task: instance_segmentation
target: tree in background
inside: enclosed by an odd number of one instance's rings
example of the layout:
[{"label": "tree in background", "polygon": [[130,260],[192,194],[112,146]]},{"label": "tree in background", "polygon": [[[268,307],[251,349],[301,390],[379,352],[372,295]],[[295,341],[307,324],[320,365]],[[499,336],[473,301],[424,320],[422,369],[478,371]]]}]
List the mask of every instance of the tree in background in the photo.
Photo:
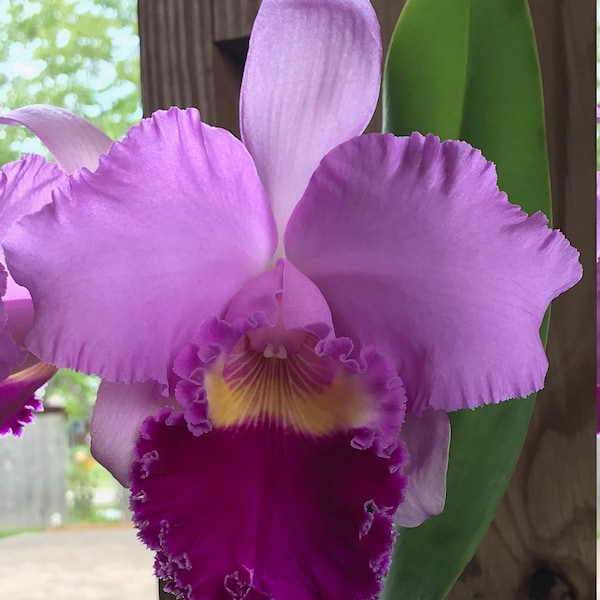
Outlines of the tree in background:
[{"label": "tree in background", "polygon": [[96,395],[99,384],[99,378],[85,375],[71,370],[61,369],[48,383],[44,392],[44,402],[57,405],[64,406],[68,423],[76,421],[84,422],[89,426]]},{"label": "tree in background", "polygon": [[[42,0],[0,0],[0,104],[9,109],[29,104],[46,103],[62,107],[82,115],[99,127],[112,138],[119,138],[142,117],[139,80],[139,39],[137,35],[137,19],[136,0],[56,0],[49,2]],[[4,127],[0,129],[0,165],[16,159],[26,152],[44,153],[43,146],[22,128]]]}]

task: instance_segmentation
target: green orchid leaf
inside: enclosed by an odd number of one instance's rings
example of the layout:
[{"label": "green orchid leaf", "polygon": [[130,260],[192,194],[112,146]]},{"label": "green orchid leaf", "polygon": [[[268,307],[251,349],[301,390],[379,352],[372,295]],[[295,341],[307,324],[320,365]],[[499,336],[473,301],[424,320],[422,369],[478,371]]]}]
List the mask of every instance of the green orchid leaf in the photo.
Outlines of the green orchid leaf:
[{"label": "green orchid leaf", "polygon": [[[508,193],[510,200],[531,214],[541,209],[549,217],[551,209],[541,81],[534,34],[526,0],[408,0],[395,31],[385,67],[383,90],[384,130],[400,135],[432,132],[444,139],[462,139],[481,149],[484,155],[496,164],[500,188]],[[452,435],[448,473],[446,508],[442,514],[413,529],[400,529],[393,562],[382,598],[386,600],[438,600],[445,596],[472,557],[488,528],[510,480],[524,442],[534,402],[534,394],[528,398],[513,400],[473,410],[462,410],[450,415]],[[547,317],[541,330],[546,337]]]}]

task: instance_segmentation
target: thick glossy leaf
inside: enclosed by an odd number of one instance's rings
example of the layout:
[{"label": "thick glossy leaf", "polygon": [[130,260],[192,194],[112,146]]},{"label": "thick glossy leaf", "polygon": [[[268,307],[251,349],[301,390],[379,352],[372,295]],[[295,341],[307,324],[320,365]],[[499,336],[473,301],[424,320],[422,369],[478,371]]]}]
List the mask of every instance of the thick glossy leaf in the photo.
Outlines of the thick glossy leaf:
[{"label": "thick glossy leaf", "polygon": [[[541,210],[549,216],[551,211],[540,74],[531,20],[526,0],[408,0],[397,26],[387,60],[384,78],[384,130],[403,136],[415,131],[436,133],[443,139],[462,139],[481,149],[486,157],[496,163],[500,188],[508,192],[510,200],[531,213]],[[490,524],[509,482],[525,439],[534,401],[532,396],[470,411],[459,411],[451,415],[452,436],[448,474],[447,502],[445,512],[414,529],[401,529],[383,600],[437,600],[444,597],[473,555]],[[547,318],[542,329],[547,332]]]}]

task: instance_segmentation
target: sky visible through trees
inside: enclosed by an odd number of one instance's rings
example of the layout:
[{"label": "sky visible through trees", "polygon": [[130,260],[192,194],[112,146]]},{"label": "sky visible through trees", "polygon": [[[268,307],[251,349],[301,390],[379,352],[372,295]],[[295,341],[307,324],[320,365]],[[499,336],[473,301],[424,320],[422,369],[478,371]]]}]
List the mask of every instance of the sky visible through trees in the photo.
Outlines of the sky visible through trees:
[{"label": "sky visible through trees", "polygon": [[[137,0],[0,0],[0,103],[6,110],[29,104],[44,103],[63,107],[86,117],[113,138],[121,138],[130,126],[138,122],[142,116],[139,79],[139,39],[137,35]],[[43,147],[22,128],[2,127],[0,131],[0,165],[18,158],[25,152],[43,153]]]}]

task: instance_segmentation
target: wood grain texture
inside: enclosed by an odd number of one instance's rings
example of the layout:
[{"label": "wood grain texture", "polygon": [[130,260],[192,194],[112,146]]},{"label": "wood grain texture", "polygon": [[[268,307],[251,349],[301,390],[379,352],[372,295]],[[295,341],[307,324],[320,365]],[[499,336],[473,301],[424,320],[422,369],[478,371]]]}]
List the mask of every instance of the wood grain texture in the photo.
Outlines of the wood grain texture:
[{"label": "wood grain texture", "polygon": [[141,61],[142,101],[145,117],[156,110],[173,106],[184,107],[198,107],[205,122],[222,126],[238,134],[238,100],[242,66],[225,51],[214,43],[213,32],[213,0],[139,0],[138,9]]},{"label": "wood grain texture", "polygon": [[242,38],[248,38],[257,12],[260,5],[260,0],[219,0],[214,3],[214,38],[216,42],[231,40]]},{"label": "wood grain texture", "polygon": [[[548,349],[551,367],[545,390],[539,396],[524,450],[505,498],[482,545],[448,597],[449,600],[475,599],[492,600],[590,600],[594,598],[595,548],[595,341],[595,227],[595,148],[594,119],[595,91],[595,8],[592,0],[530,0],[540,54],[544,91],[555,226],[560,228],[581,252],[585,273],[583,282],[554,303]],[[228,128],[238,135],[238,100],[245,48],[259,0],[139,0],[139,14],[142,60],[142,89],[145,114],[170,105],[199,107],[205,121]],[[377,0],[374,4],[381,22],[385,49],[391,36],[404,0]],[[380,131],[380,111],[377,112],[368,131]]]}]

